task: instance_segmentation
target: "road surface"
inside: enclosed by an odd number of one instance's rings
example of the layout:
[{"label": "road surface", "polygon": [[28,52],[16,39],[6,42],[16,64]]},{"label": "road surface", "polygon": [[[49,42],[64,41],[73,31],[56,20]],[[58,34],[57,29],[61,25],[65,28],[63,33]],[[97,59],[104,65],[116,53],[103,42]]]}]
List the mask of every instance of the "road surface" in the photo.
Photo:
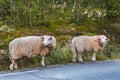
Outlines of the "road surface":
[{"label": "road surface", "polygon": [[78,63],[76,64],[72,64],[57,66],[46,67],[31,69],[29,69],[21,71],[17,70],[19,71],[7,72],[0,72],[0,80],[120,80],[120,60],[111,60],[107,61],[103,61],[91,62],[87,62],[83,64]]}]

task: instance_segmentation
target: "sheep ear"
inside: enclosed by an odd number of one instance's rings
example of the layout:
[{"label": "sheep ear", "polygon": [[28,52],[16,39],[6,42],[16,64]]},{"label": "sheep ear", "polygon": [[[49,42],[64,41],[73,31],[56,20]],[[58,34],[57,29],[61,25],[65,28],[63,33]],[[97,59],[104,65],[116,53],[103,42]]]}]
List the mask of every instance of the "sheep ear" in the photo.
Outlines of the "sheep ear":
[{"label": "sheep ear", "polygon": [[109,43],[110,39],[109,38],[106,39]]},{"label": "sheep ear", "polygon": [[41,41],[43,42],[44,41],[44,37],[45,36],[41,37]]},{"label": "sheep ear", "polygon": [[103,45],[101,42],[101,38],[99,37],[97,37],[96,40],[102,47]]},{"label": "sheep ear", "polygon": [[100,40],[100,37],[96,37],[95,41],[98,42],[100,42],[101,38]]}]

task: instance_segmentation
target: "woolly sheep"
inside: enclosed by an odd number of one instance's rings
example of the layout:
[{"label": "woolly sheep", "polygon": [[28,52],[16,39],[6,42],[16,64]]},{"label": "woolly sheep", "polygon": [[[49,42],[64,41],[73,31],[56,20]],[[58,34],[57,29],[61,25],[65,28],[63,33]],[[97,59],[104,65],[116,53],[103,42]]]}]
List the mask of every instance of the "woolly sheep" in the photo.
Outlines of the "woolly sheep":
[{"label": "woolly sheep", "polygon": [[103,50],[104,46],[105,47],[109,40],[105,35],[98,35],[96,36],[79,36],[75,37],[71,40],[71,44],[72,58],[72,62],[76,63],[76,57],[78,54],[78,58],[79,62],[82,62],[83,64],[82,53],[85,52],[91,52],[89,51],[93,52],[92,59],[92,61],[96,61],[96,53],[102,50]]},{"label": "woolly sheep", "polygon": [[56,41],[55,37],[47,35],[43,35],[45,36],[29,36],[25,37],[17,38],[13,40],[9,43],[9,47],[10,59],[11,63],[9,67],[11,71],[12,70],[15,69],[13,68],[18,69],[16,60],[22,58],[20,57],[26,56],[30,58],[30,57],[34,57],[38,55],[40,55],[42,57],[41,64],[43,66],[45,66],[44,61],[45,57],[48,53],[52,53],[54,50],[56,46]]}]

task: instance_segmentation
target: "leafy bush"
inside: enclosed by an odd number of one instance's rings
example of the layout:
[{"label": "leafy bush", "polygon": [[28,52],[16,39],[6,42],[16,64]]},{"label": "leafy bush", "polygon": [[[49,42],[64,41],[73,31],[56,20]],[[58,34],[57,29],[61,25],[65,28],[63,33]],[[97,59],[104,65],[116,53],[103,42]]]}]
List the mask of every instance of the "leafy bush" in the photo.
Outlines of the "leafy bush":
[{"label": "leafy bush", "polygon": [[[103,54],[110,58],[114,58],[113,57],[115,58],[120,58],[120,48],[120,44],[119,44],[111,43],[113,44],[108,44],[103,51]],[[119,56],[119,57],[118,57],[118,56]]]},{"label": "leafy bush", "polygon": [[62,46],[64,47],[57,46],[56,51],[55,49],[54,53],[47,57],[46,62],[48,65],[55,64],[65,64],[71,62],[71,55],[70,48],[66,46]]}]

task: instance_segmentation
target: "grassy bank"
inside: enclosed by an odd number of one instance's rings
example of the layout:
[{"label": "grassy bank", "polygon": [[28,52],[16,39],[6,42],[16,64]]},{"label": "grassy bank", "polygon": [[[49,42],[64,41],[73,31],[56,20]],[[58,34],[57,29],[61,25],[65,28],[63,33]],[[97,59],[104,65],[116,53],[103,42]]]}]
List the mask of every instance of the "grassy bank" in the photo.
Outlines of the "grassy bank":
[{"label": "grassy bank", "polygon": [[[46,56],[45,62],[47,66],[50,65],[67,64],[72,62],[71,52],[70,50],[70,46],[68,46],[70,38],[71,40],[72,38],[72,37],[80,35],[92,35],[105,34],[104,31],[104,29],[111,32],[108,34],[112,35],[110,37],[111,40],[105,48],[102,53],[97,53],[97,60],[117,59],[119,59],[120,57],[120,48],[119,39],[117,35],[119,35],[119,27],[116,27],[115,32],[109,31],[113,28],[111,27],[107,27],[109,28],[98,26],[98,24],[90,24],[88,25],[75,26],[71,25],[61,26],[56,25],[51,27],[25,27],[9,25],[9,26],[7,25],[8,28],[3,28],[1,29],[2,25],[0,28],[0,34],[1,32],[0,41],[0,50],[4,50],[8,52],[8,45],[10,41],[18,37],[33,35],[45,35],[43,34],[54,35],[56,37],[57,41],[57,46],[53,54],[49,55]],[[36,67],[40,66],[40,62],[41,58],[40,57],[36,57],[34,58],[30,58],[32,59],[27,58],[23,58],[19,60],[18,61],[18,65],[20,69],[35,67]],[[8,65],[9,67],[10,62],[9,58],[9,54],[4,54],[0,52],[0,71],[9,70]],[[85,61],[91,61],[91,58],[92,54],[90,54],[92,53],[82,54],[84,62]]]},{"label": "grassy bank", "polygon": [[[72,62],[71,51],[70,52],[70,47],[66,46],[63,46],[61,47],[58,45],[55,50],[54,53],[51,54],[46,56],[45,62],[47,66],[53,65],[68,64]],[[104,52],[98,53],[97,54],[97,60],[101,60],[114,59],[119,59],[120,57],[120,45],[110,44],[102,51]],[[19,69],[29,68],[42,66],[40,64],[40,62],[41,58],[37,56],[38,57],[32,58],[23,58],[19,60],[18,59],[18,63]],[[0,63],[0,71],[7,70],[9,70],[8,65],[9,67],[10,62],[9,58],[9,54],[3,54],[1,55],[0,56],[1,58]],[[83,60],[86,62],[87,60],[87,62],[91,61],[91,59],[92,53],[88,53],[81,55],[83,56]]]}]

